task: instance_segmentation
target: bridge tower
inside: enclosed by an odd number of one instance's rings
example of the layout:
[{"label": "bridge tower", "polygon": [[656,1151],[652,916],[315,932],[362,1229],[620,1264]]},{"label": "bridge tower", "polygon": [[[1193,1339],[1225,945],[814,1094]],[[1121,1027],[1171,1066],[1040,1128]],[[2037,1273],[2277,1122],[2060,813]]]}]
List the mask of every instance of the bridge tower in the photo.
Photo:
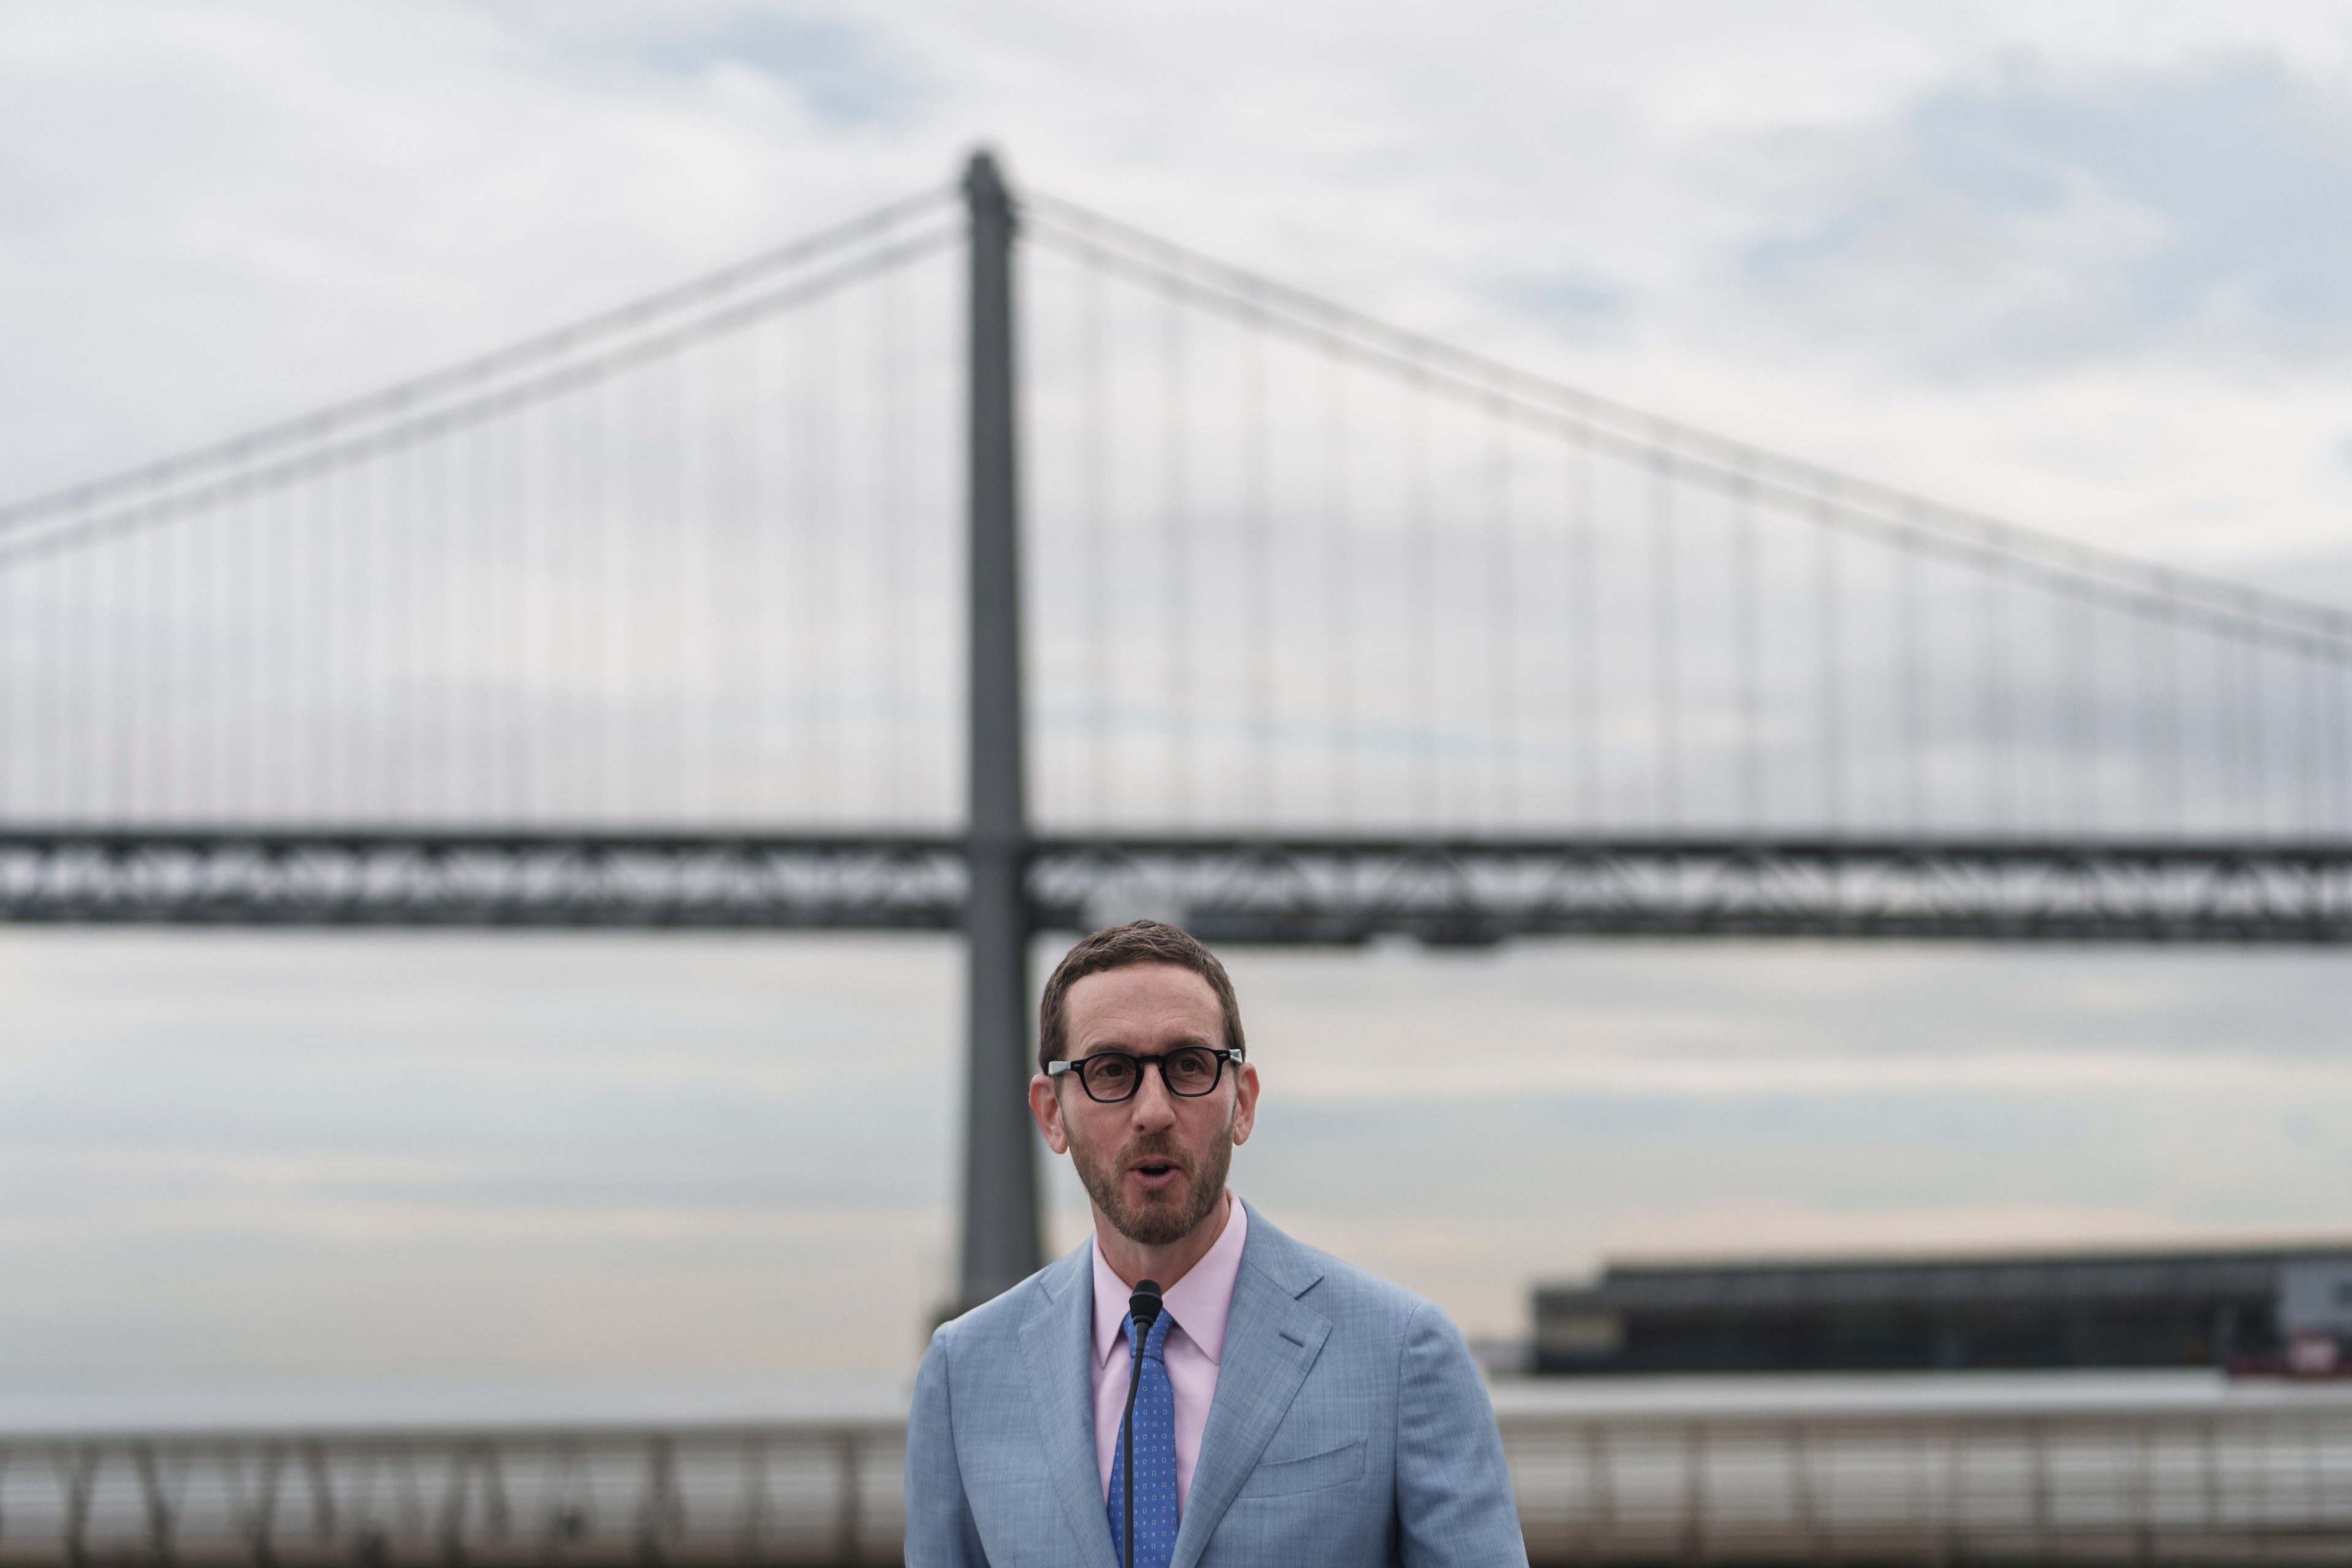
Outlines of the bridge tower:
[{"label": "bridge tower", "polygon": [[968,216],[969,276],[968,508],[969,572],[968,899],[962,921],[967,950],[968,1023],[959,1310],[983,1302],[1026,1277],[1043,1263],[1035,1138],[1026,1108],[1029,1054],[1027,952],[1034,922],[1025,884],[1029,846],[1025,805],[1013,275],[1014,207],[993,158],[982,150],[971,158],[962,183]]}]

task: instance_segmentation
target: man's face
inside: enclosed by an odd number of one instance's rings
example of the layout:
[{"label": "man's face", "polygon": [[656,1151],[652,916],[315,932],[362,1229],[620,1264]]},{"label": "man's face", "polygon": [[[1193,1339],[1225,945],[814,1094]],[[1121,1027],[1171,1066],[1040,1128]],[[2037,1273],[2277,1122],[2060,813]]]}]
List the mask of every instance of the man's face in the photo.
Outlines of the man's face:
[{"label": "man's face", "polygon": [[[1233,1147],[1247,1139],[1252,1126],[1258,1082],[1253,1066],[1229,1064],[1213,1092],[1200,1097],[1171,1096],[1160,1071],[1147,1068],[1133,1097],[1110,1105],[1091,1100],[1074,1074],[1033,1079],[1031,1104],[1050,1148],[1069,1154],[1097,1208],[1128,1238],[1144,1246],[1168,1246],[1191,1234],[1221,1201]],[[1151,1058],[1187,1045],[1223,1047],[1222,1010],[1207,981],[1188,969],[1160,964],[1126,966],[1085,976],[1071,986],[1066,997],[1066,1054],[1072,1060],[1103,1049]]]}]

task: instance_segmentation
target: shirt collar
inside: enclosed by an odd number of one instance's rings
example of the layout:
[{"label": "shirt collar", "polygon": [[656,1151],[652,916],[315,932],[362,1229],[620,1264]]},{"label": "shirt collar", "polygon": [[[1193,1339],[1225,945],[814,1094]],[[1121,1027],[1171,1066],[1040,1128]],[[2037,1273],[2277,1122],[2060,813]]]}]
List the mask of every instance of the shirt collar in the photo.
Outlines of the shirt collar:
[{"label": "shirt collar", "polygon": [[[1221,1363],[1223,1344],[1245,1237],[1246,1209],[1228,1190],[1229,1214],[1223,1232],[1208,1252],[1164,1295],[1163,1307],[1175,1321],[1171,1332],[1182,1332],[1214,1364]],[[1107,1364],[1125,1336],[1129,1289],[1105,1261],[1097,1237],[1091,1249],[1094,1292],[1093,1347],[1097,1365]]]}]

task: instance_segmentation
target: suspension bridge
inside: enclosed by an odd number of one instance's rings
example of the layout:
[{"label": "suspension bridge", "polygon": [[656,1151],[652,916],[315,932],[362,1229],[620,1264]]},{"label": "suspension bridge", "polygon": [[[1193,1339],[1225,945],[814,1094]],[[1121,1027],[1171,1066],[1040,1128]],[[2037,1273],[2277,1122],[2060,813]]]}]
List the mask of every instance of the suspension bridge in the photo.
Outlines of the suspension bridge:
[{"label": "suspension bridge", "polygon": [[13,921],[961,930],[971,953],[962,1294],[984,1300],[1039,1260],[1033,1138],[1025,1120],[1027,954],[1034,933],[1157,912],[1220,942],[1475,942],[1564,932],[2308,942],[2352,939],[2352,616],[1983,518],[1658,418],[1381,322],[1038,192],[1012,193],[983,153],[961,179],[698,279],[435,373],[213,446],[0,508],[0,917]]}]

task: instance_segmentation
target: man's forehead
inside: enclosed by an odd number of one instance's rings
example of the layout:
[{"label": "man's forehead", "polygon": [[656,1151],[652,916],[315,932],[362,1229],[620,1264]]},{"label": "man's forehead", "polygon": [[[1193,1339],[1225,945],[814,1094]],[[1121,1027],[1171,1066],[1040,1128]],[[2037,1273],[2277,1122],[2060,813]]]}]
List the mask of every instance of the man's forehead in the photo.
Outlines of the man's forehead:
[{"label": "man's forehead", "polygon": [[1222,1032],[1222,1007],[1206,977],[1178,965],[1152,963],[1127,965],[1086,975],[1071,984],[1067,1003],[1072,1026],[1081,1034],[1144,1023],[1175,1023],[1201,1026],[1208,1035]]}]

